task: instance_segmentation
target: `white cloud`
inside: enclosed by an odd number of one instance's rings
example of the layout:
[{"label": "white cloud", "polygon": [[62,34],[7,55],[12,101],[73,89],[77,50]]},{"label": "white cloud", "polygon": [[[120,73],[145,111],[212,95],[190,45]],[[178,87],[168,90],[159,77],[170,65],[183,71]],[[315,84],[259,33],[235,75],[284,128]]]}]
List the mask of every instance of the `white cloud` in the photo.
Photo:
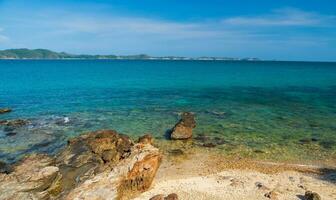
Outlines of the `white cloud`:
[{"label": "white cloud", "polygon": [[[2,19],[5,23],[6,32],[11,38],[7,46],[14,47],[45,48],[73,53],[127,54],[146,53],[153,55],[196,55],[253,56],[264,55],[275,55],[280,51],[286,53],[286,49],[295,49],[299,56],[300,50],[309,50],[323,48],[334,49],[335,40],[330,42],[334,30],[322,31],[318,34],[305,30],[295,28],[300,27],[313,28],[331,25],[336,21],[335,16],[330,16],[294,9],[282,9],[273,11],[269,14],[254,16],[235,16],[222,19],[213,19],[194,21],[181,21],[167,20],[158,18],[129,15],[123,15],[111,12],[107,13],[91,12],[71,12],[65,9],[61,10],[50,7],[51,10],[41,10],[33,13],[21,11],[19,15],[14,16],[8,15],[6,19]],[[9,39],[0,32],[0,43]],[[278,31],[273,31],[276,26]]]},{"label": "white cloud", "polygon": [[224,31],[215,29],[207,24],[199,23],[193,23],[175,22],[143,18],[133,17],[119,17],[111,16],[107,18],[91,18],[79,17],[65,20],[57,24],[58,28],[58,33],[68,34],[75,33],[90,33],[106,35],[119,35],[121,36],[125,34],[130,35],[149,36],[173,38],[177,39],[180,38],[193,38],[216,37],[222,35]]},{"label": "white cloud", "polygon": [[225,19],[222,21],[224,24],[237,25],[260,26],[324,26],[329,25],[336,22],[336,16],[327,15],[323,15],[316,13],[312,12],[308,12],[292,8],[288,8],[284,9],[274,10],[271,14],[259,16],[255,16],[235,17]]}]

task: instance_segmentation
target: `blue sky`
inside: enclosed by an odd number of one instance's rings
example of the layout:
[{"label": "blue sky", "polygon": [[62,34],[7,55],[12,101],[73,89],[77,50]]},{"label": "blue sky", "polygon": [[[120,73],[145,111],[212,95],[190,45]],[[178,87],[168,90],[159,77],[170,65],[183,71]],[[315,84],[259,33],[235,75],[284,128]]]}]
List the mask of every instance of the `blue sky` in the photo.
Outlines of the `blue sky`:
[{"label": "blue sky", "polygon": [[135,54],[144,53],[157,56],[169,55],[186,56],[217,56],[240,57],[257,57],[265,59],[336,61],[336,0],[281,0],[276,1],[266,0],[203,0],[102,0],[98,1],[82,0],[53,1],[47,0],[0,0],[0,49],[15,48],[45,48],[57,51],[64,51],[72,53],[105,54]]}]

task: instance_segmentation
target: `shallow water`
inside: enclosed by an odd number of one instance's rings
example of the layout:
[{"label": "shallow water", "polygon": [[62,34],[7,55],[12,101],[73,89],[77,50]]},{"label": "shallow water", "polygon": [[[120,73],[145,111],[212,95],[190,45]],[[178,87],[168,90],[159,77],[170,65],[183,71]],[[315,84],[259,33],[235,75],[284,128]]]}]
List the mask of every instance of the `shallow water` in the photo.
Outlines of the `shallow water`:
[{"label": "shallow water", "polygon": [[158,140],[165,140],[165,132],[174,125],[178,118],[178,114],[184,111],[191,111],[196,114],[197,126],[195,130],[195,146],[201,148],[204,143],[217,143],[215,148],[225,154],[237,154],[243,156],[277,160],[336,160],[336,63],[282,62],[234,62],[212,61],[104,61],[100,60],[40,61],[24,60],[26,61],[0,61],[0,107],[12,107],[14,112],[0,115],[0,120],[9,119],[29,119],[31,124],[19,128],[11,129],[0,127],[0,159],[13,162],[28,153],[39,152],[54,154],[66,143],[67,139],[91,130],[104,129],[115,129],[134,138],[150,131]]}]

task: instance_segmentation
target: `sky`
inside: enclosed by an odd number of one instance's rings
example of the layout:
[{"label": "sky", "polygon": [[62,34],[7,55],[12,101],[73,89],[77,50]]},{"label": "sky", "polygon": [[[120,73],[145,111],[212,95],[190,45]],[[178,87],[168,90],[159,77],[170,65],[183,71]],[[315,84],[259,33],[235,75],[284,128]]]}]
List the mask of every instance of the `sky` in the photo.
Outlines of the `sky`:
[{"label": "sky", "polygon": [[336,0],[330,0],[188,0],[56,0],[0,0],[0,49],[17,48],[44,48],[56,51],[80,54],[114,54],[118,55],[145,54],[156,56],[187,56],[196,57],[200,56],[245,57],[257,57],[263,59],[316,61],[336,61]]}]

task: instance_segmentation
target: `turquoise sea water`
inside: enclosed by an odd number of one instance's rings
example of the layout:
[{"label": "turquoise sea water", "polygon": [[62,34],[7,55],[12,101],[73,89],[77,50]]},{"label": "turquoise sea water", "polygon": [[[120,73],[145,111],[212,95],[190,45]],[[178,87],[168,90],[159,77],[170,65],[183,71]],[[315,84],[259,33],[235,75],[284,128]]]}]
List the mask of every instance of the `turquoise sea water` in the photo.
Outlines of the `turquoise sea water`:
[{"label": "turquoise sea water", "polygon": [[178,114],[184,111],[190,111],[196,114],[197,126],[194,132],[195,138],[194,142],[196,147],[201,147],[203,143],[216,143],[216,148],[225,154],[236,153],[247,156],[278,159],[336,160],[336,63],[306,62],[239,62],[217,61],[125,61],[89,60],[38,61],[34,60],[1,60],[0,65],[0,107],[11,107],[14,111],[0,116],[0,120],[11,119],[28,119],[31,124],[16,128],[0,127],[0,160],[13,162],[22,156],[31,152],[55,153],[66,144],[67,139],[91,130],[104,129],[115,129],[136,138],[144,133],[151,133],[159,140],[166,141],[165,132],[174,125],[178,119]]}]

